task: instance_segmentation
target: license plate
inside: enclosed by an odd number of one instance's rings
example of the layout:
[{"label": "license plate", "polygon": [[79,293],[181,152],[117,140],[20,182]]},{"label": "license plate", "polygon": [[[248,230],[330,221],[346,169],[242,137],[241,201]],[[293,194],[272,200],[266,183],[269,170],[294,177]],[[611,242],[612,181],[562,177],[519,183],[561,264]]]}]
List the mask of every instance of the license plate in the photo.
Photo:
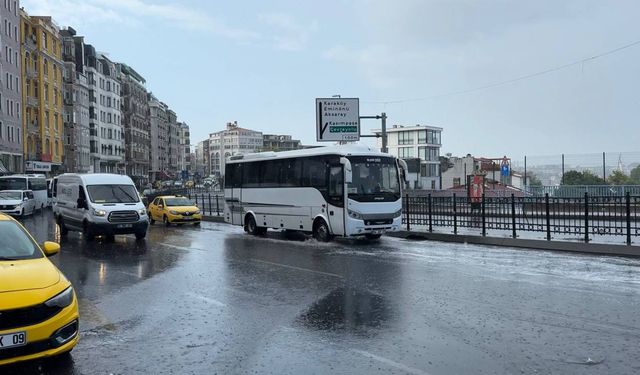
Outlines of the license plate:
[{"label": "license plate", "polygon": [[133,225],[131,224],[119,224],[118,223],[117,228],[132,228]]},{"label": "license plate", "polygon": [[18,332],[0,335],[0,350],[9,348],[14,347],[23,346],[27,344],[26,336],[26,332],[22,331],[23,332]]}]

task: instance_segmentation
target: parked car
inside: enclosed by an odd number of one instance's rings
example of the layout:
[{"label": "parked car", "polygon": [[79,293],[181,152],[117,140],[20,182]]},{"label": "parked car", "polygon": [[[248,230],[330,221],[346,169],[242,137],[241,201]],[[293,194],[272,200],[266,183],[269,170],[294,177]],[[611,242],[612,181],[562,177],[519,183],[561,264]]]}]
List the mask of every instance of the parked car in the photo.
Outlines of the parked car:
[{"label": "parked car", "polygon": [[185,187],[188,188],[193,188],[194,186],[194,181],[188,181],[185,183]]},{"label": "parked car", "polygon": [[36,203],[33,192],[30,190],[5,190],[0,192],[0,212],[17,216],[24,216],[33,214],[36,208]]},{"label": "parked car", "polygon": [[137,239],[145,238],[149,222],[146,209],[131,178],[127,176],[114,174],[64,174],[58,177],[55,209],[54,214],[61,230],[61,235],[66,235],[69,230],[81,231],[87,241],[91,241],[97,235],[105,235],[109,237],[119,234],[135,234]]},{"label": "parked car", "polygon": [[185,197],[175,196],[160,196],[155,198],[149,206],[150,223],[153,224],[157,221],[162,221],[167,227],[174,223],[178,224],[191,223],[195,225],[199,225],[202,219],[202,215],[198,207],[190,200]]},{"label": "parked car", "polygon": [[78,323],[79,317],[77,300],[72,285],[47,257],[59,253],[60,245],[54,242],[44,242],[41,248],[22,225],[7,215],[0,214],[0,311],[0,366],[21,361],[60,355],[72,351],[78,340]]}]

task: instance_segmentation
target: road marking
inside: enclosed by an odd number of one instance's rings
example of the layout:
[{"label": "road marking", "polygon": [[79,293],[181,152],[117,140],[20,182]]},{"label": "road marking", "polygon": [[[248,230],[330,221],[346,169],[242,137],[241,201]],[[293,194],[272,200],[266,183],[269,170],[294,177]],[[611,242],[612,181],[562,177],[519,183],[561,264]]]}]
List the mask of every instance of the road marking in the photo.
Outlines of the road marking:
[{"label": "road marking", "polygon": [[210,303],[219,307],[227,307],[227,305],[226,304],[212,298],[201,295],[193,292],[190,292],[186,294],[197,299]]},{"label": "road marking", "polygon": [[338,278],[345,278],[342,276],[337,274],[319,271],[314,270],[305,268],[282,264],[262,260],[254,259],[250,259],[250,261],[281,267],[292,269],[319,274]]},{"label": "road marking", "polygon": [[362,350],[352,349],[352,351],[366,357],[394,367],[407,373],[418,375],[431,375],[431,374],[422,370],[410,367],[394,361]]}]

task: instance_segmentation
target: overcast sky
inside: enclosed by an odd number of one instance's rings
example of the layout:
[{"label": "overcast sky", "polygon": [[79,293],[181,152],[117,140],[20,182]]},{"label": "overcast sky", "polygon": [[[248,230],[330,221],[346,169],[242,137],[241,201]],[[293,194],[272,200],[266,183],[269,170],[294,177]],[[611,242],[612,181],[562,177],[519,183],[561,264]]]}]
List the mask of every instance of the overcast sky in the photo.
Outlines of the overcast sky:
[{"label": "overcast sky", "polygon": [[[640,1],[537,0],[533,1],[425,0],[318,1],[74,0],[24,0],[20,3],[30,15],[52,15],[60,26],[72,25],[94,47],[133,67],[148,80],[148,88],[177,112],[178,116],[192,127],[192,144],[223,128],[226,122],[237,120],[241,126],[269,133],[291,134],[308,144],[315,143],[314,98],[335,95],[361,98],[361,115],[371,115],[386,111],[390,124],[422,124],[444,127],[442,153],[470,154],[487,157],[640,150],[640,45],[563,69],[521,81],[464,94],[440,95],[484,86],[575,62],[640,40]],[[369,120],[363,123],[363,133],[380,125]],[[399,101],[420,98],[432,99]]]}]

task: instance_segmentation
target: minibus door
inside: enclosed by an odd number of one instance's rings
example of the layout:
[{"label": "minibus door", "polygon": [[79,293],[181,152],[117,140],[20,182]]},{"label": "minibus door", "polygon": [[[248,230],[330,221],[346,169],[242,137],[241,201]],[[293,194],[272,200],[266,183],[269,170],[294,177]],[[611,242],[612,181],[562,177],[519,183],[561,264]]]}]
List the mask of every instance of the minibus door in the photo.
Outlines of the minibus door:
[{"label": "minibus door", "polygon": [[329,187],[328,191],[329,201],[328,214],[330,230],[335,235],[345,235],[345,221],[344,198],[344,174],[342,165],[331,165],[329,171]]}]

